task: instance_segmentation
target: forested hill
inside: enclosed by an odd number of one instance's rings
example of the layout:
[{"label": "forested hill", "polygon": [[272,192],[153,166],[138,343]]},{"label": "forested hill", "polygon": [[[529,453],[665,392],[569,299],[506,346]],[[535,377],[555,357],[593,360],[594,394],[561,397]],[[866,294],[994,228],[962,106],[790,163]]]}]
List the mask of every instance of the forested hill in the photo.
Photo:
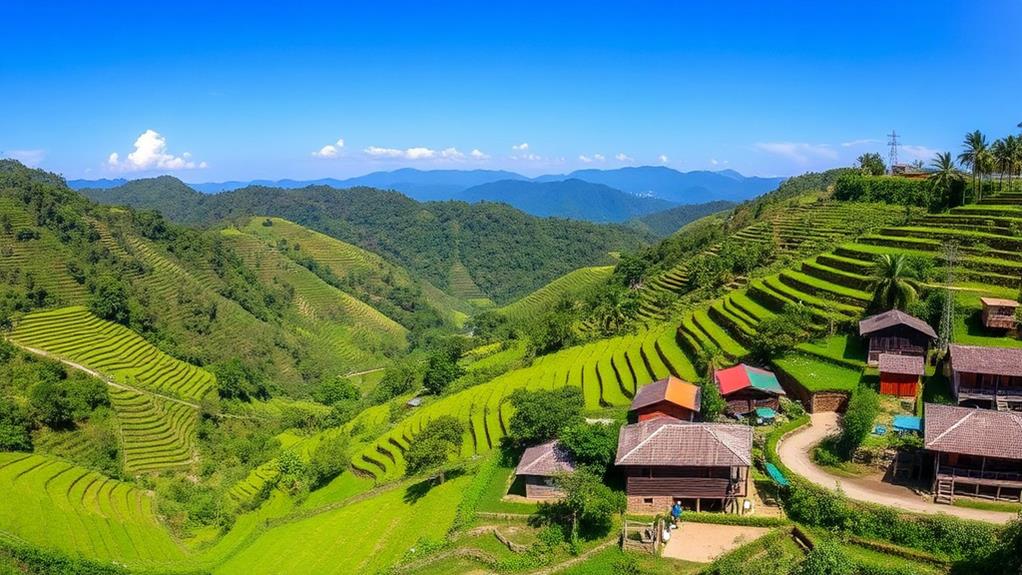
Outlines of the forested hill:
[{"label": "forested hill", "polygon": [[662,199],[629,194],[602,184],[596,184],[577,179],[549,182],[537,182],[508,179],[475,186],[461,192],[457,197],[468,202],[490,201],[507,203],[528,213],[543,217],[556,216],[595,222],[619,222],[671,208],[674,204]]},{"label": "forested hill", "polygon": [[734,208],[736,204],[729,201],[715,201],[699,204],[683,205],[635,218],[627,223],[644,231],[649,231],[661,237],[666,237],[672,235],[686,225],[706,216]]},{"label": "forested hill", "polygon": [[82,190],[83,194],[99,202],[157,209],[170,219],[182,223],[211,225],[224,220],[252,216],[277,216],[378,253],[448,291],[465,279],[464,270],[483,294],[499,303],[506,303],[580,267],[613,263],[612,252],[633,251],[653,240],[650,233],[619,225],[604,225],[569,220],[534,217],[510,206],[485,202],[477,204],[451,201],[420,203],[396,192],[361,187],[342,190],[324,186],[312,186],[296,190],[253,186],[209,196],[201,195],[173,178],[160,177],[106,190]]}]

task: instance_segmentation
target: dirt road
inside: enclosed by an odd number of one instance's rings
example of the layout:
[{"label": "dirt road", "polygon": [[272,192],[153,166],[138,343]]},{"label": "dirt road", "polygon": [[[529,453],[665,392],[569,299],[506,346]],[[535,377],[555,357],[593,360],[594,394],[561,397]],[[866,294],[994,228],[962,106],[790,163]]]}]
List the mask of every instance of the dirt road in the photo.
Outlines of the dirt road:
[{"label": "dirt road", "polygon": [[907,487],[881,482],[874,478],[849,478],[832,475],[811,462],[811,449],[822,439],[838,429],[838,415],[832,412],[822,412],[811,415],[812,424],[797,431],[779,444],[778,453],[780,458],[792,471],[818,485],[831,489],[839,486],[848,497],[855,500],[879,504],[917,513],[954,515],[961,518],[1001,524],[1007,523],[1017,515],[1011,513],[973,509],[933,503],[931,498],[918,495]]}]

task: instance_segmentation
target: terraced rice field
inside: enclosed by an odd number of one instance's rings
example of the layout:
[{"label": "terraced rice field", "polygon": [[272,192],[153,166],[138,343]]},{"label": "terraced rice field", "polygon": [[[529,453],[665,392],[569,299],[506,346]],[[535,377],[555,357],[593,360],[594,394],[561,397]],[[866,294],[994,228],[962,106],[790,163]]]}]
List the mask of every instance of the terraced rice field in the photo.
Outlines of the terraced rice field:
[{"label": "terraced rice field", "polygon": [[509,372],[488,382],[439,399],[420,408],[382,436],[356,453],[351,462],[354,468],[381,481],[399,477],[404,471],[403,453],[411,440],[430,419],[442,415],[453,415],[462,420],[466,428],[461,450],[463,457],[487,452],[497,446],[504,435],[511,412],[507,397],[517,389],[552,389],[567,385],[581,387],[588,409],[597,409],[603,406],[627,406],[639,387],[673,373],[689,380],[695,379],[697,375],[689,359],[679,347],[673,326],[662,326],[656,330],[649,330],[571,348],[539,358],[529,367]]},{"label": "terraced rice field", "polygon": [[41,455],[17,453],[0,453],[0,490],[4,500],[0,508],[0,523],[5,531],[29,543],[45,548],[54,548],[75,555],[79,554],[102,561],[114,561],[142,567],[184,559],[184,553],[158,521],[152,496],[142,490],[58,459]]},{"label": "terraced rice field", "polygon": [[[36,313],[25,317],[10,336],[13,341],[80,365],[115,382],[110,391],[111,402],[117,417],[125,468],[128,473],[146,472],[189,465],[193,459],[194,435],[197,422],[197,409],[193,403],[212,391],[215,381],[211,373],[166,355],[127,328],[97,318],[83,308],[73,307]],[[183,398],[175,401],[172,396]]]},{"label": "terraced rice field", "polygon": [[[887,205],[832,202],[820,202],[808,204],[795,204],[780,210],[774,215],[735,233],[733,237],[747,242],[771,243],[782,253],[812,250],[816,245],[822,250],[830,244],[843,238],[851,237],[898,222],[904,217],[902,212]],[[685,261],[651,280],[643,291],[640,315],[646,319],[656,320],[665,318],[665,311],[658,301],[689,290]],[[715,253],[716,247],[708,251]],[[739,283],[732,287],[741,287]]]},{"label": "terraced rice field", "polygon": [[406,345],[405,337],[406,329],[369,305],[328,284],[309,270],[297,264],[255,236],[235,229],[226,229],[223,234],[245,261],[265,282],[289,285],[294,288],[293,310],[295,322],[308,330],[310,344],[322,347],[325,343],[324,360],[327,365],[337,364],[334,371],[349,372],[376,367],[383,363],[381,351],[385,349],[403,349]]},{"label": "terraced rice field", "polygon": [[580,295],[590,288],[608,279],[613,271],[613,266],[600,266],[583,268],[567,273],[521,299],[503,307],[500,311],[513,320],[517,320],[535,316],[550,308],[562,298]]},{"label": "terraced rice field", "polygon": [[[998,197],[991,197],[983,205],[957,208],[946,214],[920,216],[907,226],[879,228],[853,242],[842,244],[832,251],[802,261],[791,269],[769,276],[755,279],[745,288],[733,291],[683,315],[679,327],[679,341],[689,358],[713,346],[736,360],[744,356],[760,322],[778,312],[788,303],[802,303],[807,307],[817,328],[824,329],[861,317],[870,301],[869,285],[876,258],[879,254],[903,254],[931,260],[938,269],[942,264],[941,243],[946,240],[959,241],[961,256],[956,274],[965,290],[958,300],[978,309],[978,295],[1011,296],[1022,278],[1022,240],[1015,232],[1022,229],[1022,211],[1014,203],[998,204]],[[848,357],[845,350],[826,345],[804,344],[794,353],[777,361],[777,366],[796,378],[810,391],[852,388],[858,381],[861,369],[860,361]],[[996,334],[974,333],[964,325],[955,328],[958,334],[968,333],[970,344],[1005,345]],[[858,213],[848,207],[848,214]]]},{"label": "terraced rice field", "polygon": [[19,344],[44,351],[56,357],[74,362],[106,375],[119,383],[190,400],[199,400],[214,389],[215,379],[209,372],[168,356],[132,331],[120,325],[99,319],[83,307],[75,306],[29,314],[20,321],[9,337]]},{"label": "terraced rice field", "polygon": [[246,547],[215,569],[214,573],[225,575],[235,574],[254,575],[265,573],[284,573],[351,574],[379,572],[397,561],[422,538],[440,539],[451,526],[463,491],[471,478],[461,477],[432,488],[419,498],[402,488],[394,489],[360,502],[267,530]]},{"label": "terraced rice field", "polygon": [[[67,270],[67,260],[63,257],[65,250],[53,233],[47,229],[37,227],[30,213],[24,209],[24,205],[11,198],[0,198],[0,212],[3,216],[4,226],[0,226],[0,271],[9,278],[16,273],[18,283],[24,284],[29,275],[35,287],[43,289],[61,305],[71,305],[83,303],[86,299],[87,293],[85,286],[77,282]],[[18,232],[27,229],[36,230],[40,235],[39,239],[19,241],[15,238]],[[6,227],[10,228],[9,232],[4,231]]]},{"label": "terraced rice field", "polygon": [[488,298],[473,280],[468,270],[460,261],[456,261],[452,266],[450,271],[449,280],[450,290],[451,294],[466,301],[471,300],[483,300]]}]

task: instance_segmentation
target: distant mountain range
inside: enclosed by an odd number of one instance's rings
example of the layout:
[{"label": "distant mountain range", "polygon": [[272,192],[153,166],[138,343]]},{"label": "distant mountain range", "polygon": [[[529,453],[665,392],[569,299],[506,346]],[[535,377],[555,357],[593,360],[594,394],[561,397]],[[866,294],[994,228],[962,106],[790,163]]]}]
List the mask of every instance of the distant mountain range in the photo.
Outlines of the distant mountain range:
[{"label": "distant mountain range", "polygon": [[[472,203],[483,201],[506,203],[533,215],[548,217],[560,217],[598,222],[624,222],[676,207],[675,215],[660,222],[661,229],[667,222],[685,218],[686,206],[720,201],[740,202],[776,189],[784,178],[747,177],[733,170],[680,172],[667,167],[643,166],[608,170],[588,169],[560,175],[547,175],[531,178],[513,172],[497,170],[422,170],[407,168],[344,179],[327,178],[312,180],[256,180],[187,184],[192,189],[205,194],[213,194],[254,186],[294,189],[322,185],[342,189],[364,186],[398,191],[418,201],[460,200]],[[131,183],[123,179],[72,180],[67,183],[73,189],[112,189]],[[146,203],[159,203],[159,199],[151,198]]]}]

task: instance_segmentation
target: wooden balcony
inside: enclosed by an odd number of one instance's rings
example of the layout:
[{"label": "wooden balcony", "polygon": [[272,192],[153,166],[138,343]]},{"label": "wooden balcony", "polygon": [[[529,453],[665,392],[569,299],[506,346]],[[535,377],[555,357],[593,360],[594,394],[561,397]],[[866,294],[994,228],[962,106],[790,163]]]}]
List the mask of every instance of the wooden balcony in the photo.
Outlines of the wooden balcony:
[{"label": "wooden balcony", "polygon": [[1022,472],[981,470],[943,465],[939,465],[937,472],[937,479],[951,480],[956,483],[983,485],[998,487],[1022,488]]},{"label": "wooden balcony", "polygon": [[666,496],[686,498],[723,499],[730,497],[746,497],[745,481],[735,481],[725,478],[685,477],[628,477],[627,484],[627,493],[631,496]]},{"label": "wooden balcony", "polygon": [[985,327],[992,329],[999,329],[1010,330],[1016,328],[1016,321],[1014,315],[990,314],[983,318]]}]

